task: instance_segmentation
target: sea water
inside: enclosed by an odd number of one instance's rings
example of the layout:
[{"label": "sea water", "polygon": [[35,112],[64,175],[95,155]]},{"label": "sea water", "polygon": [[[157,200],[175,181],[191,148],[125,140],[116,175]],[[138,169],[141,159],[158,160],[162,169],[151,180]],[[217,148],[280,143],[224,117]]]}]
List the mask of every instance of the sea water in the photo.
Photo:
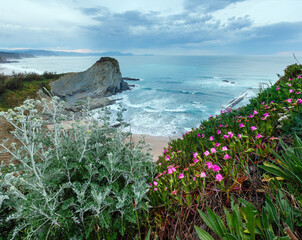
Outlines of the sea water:
[{"label": "sea water", "polygon": [[[201,120],[213,115],[219,114],[220,110],[226,107],[230,101],[244,93],[246,97],[233,108],[237,108],[248,103],[250,98],[256,96],[259,90],[259,84],[264,87],[274,83],[279,79],[275,73],[282,74],[286,66],[296,62],[293,57],[285,56],[120,56],[115,57],[119,62],[123,77],[139,78],[141,81],[127,81],[135,86],[132,90],[121,93],[111,97],[113,99],[120,99],[111,108],[115,113],[120,102],[127,110],[123,117],[129,122],[133,133],[139,133],[168,136],[181,134],[200,125]],[[42,73],[46,71],[61,73],[84,71],[96,62],[101,56],[90,56],[88,57],[45,57],[21,59],[17,63],[4,64],[0,65],[0,71],[8,73],[13,70],[17,72],[33,72]]]}]

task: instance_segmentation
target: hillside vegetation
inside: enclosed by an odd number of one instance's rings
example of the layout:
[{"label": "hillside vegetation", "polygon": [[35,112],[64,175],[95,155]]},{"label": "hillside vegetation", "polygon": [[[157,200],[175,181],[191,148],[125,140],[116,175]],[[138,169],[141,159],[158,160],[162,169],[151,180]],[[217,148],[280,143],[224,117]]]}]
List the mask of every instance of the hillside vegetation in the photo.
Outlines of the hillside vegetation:
[{"label": "hillside vegetation", "polygon": [[[123,130],[127,125],[122,119],[122,110],[116,115],[121,126],[117,128],[110,127],[109,112],[105,109],[100,119],[95,120],[89,108],[85,112],[85,124],[76,121],[71,130],[64,130],[63,121],[67,119],[60,113],[65,105],[54,97],[50,105],[45,103],[42,113],[35,107],[42,104],[29,99],[22,106],[1,114],[16,130],[13,135],[23,144],[0,144],[12,157],[11,163],[2,164],[0,171],[0,239],[64,239],[146,239],[259,240],[302,240],[302,65],[294,64],[286,68],[283,77],[273,85],[264,90],[246,106],[235,110],[231,109],[221,110],[221,114],[202,121],[199,127],[170,142],[156,162],[152,162],[150,155],[142,150],[145,146],[143,141],[136,146],[131,140],[131,134]],[[49,122],[53,122],[54,130],[49,130],[46,126]],[[45,112],[49,115],[47,122],[43,118]]]},{"label": "hillside vegetation", "polygon": [[10,76],[0,75],[0,111],[5,111],[9,109],[20,105],[27,99],[35,99],[37,94],[37,90],[46,88],[46,89],[50,90],[49,82],[58,79],[63,74],[58,74],[46,72],[41,75],[34,73],[15,73]]}]

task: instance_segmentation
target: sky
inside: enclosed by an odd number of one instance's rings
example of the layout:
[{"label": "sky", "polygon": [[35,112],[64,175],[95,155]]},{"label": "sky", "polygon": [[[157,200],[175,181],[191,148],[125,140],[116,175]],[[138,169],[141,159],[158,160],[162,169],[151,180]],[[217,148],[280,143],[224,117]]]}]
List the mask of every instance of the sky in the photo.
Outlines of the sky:
[{"label": "sky", "polygon": [[0,49],[14,49],[23,48],[83,52],[96,52],[111,51],[130,52],[136,54],[174,55],[271,55],[302,54],[302,0],[6,0],[0,0]]}]

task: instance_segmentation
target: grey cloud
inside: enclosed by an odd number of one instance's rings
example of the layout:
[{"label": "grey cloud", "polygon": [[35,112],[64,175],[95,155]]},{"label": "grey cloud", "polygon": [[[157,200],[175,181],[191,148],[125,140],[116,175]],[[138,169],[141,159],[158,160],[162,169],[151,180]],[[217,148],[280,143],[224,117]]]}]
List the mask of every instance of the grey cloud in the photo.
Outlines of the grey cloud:
[{"label": "grey cloud", "polygon": [[185,9],[191,11],[195,11],[212,12],[217,10],[222,9],[233,3],[247,1],[245,0],[185,0],[184,5]]},{"label": "grey cloud", "polygon": [[79,9],[82,13],[89,16],[93,16],[97,15],[100,11],[100,9],[98,8],[82,8],[80,9]]},{"label": "grey cloud", "polygon": [[237,17],[239,18],[233,17],[228,19],[228,23],[226,25],[227,28],[233,31],[242,29],[251,26],[253,22],[250,18],[250,16],[246,15],[248,16],[242,17]]}]

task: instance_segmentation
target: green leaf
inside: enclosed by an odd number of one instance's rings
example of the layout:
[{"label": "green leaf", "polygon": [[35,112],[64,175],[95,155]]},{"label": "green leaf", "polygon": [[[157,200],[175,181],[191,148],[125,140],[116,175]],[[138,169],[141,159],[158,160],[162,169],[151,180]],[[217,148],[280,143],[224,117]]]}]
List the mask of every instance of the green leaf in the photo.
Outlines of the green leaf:
[{"label": "green leaf", "polygon": [[209,221],[208,217],[205,213],[198,209],[198,211],[203,220],[208,227],[209,227],[214,231],[216,230],[214,230],[215,228],[211,221]]},{"label": "green leaf", "polygon": [[236,204],[234,207],[232,218],[232,221],[237,238],[238,237],[242,236],[241,235],[240,231],[241,227],[241,223],[239,209],[238,205]]},{"label": "green leaf", "polygon": [[226,219],[227,224],[230,231],[231,232],[233,233],[233,229],[231,228],[233,228],[232,219],[230,214],[228,210],[224,207],[224,211]]},{"label": "green leaf", "polygon": [[197,234],[200,239],[203,240],[214,240],[214,239],[209,233],[202,229],[197,226],[194,226]]},{"label": "green leaf", "polygon": [[216,234],[221,238],[223,238],[224,234],[228,231],[227,230],[219,216],[214,214],[212,210],[208,207],[207,206],[207,210],[208,216],[213,224],[214,227],[213,232],[214,230]]},{"label": "green leaf", "polygon": [[255,215],[251,206],[249,204],[246,208],[247,220],[247,227],[249,231],[251,239],[254,240],[255,240],[255,226],[256,228],[255,221]]},{"label": "green leaf", "polygon": [[241,240],[237,238],[233,235],[229,233],[225,234],[225,237],[222,239],[225,240]]},{"label": "green leaf", "polygon": [[150,240],[151,228],[150,228],[145,239],[146,240]]}]

